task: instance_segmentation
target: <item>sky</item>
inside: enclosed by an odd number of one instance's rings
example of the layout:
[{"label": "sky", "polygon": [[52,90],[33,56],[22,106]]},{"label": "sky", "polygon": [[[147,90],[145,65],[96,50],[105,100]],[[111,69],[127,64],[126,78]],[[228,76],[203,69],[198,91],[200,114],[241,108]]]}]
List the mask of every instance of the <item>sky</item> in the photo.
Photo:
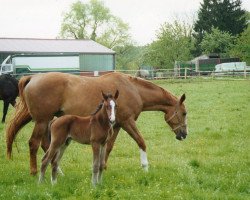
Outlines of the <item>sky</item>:
[{"label": "sky", "polygon": [[[60,28],[63,17],[63,13],[69,11],[70,5],[77,0],[0,0],[0,37],[15,38],[34,38],[53,39],[59,36]],[[152,42],[155,38],[156,32],[164,22],[171,22],[176,19],[191,21],[194,17],[200,6],[200,3],[204,0],[104,0],[105,5],[109,8],[112,14],[121,18],[125,22],[129,24],[132,39],[139,45],[144,45]],[[242,8],[250,11],[250,0],[242,0]],[[80,0],[85,3],[89,0]]]}]

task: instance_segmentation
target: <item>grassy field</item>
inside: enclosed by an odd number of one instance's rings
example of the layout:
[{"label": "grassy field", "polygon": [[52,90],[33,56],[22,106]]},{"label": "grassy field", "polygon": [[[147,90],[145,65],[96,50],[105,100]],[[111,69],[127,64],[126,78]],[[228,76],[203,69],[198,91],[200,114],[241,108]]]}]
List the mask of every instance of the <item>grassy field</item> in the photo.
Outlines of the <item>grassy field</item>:
[{"label": "grassy field", "polygon": [[[23,129],[17,138],[18,152],[16,147],[13,148],[13,160],[7,160],[5,153],[5,125],[0,124],[0,199],[34,199],[38,200],[45,199],[130,199],[156,200],[161,199],[250,199],[250,193],[250,86],[250,81],[200,80],[185,80],[177,82],[161,81],[154,82],[177,95],[185,93],[187,97],[186,104],[188,112],[189,135],[185,141],[178,141],[163,120],[163,114],[159,112],[146,112],[141,115],[138,121],[138,126],[145,138],[150,166],[148,174],[140,168],[139,150],[135,142],[124,131],[120,132],[108,164],[108,170],[104,172],[103,185],[93,188],[90,181],[92,156],[91,147],[72,143],[65,154],[61,164],[65,177],[59,176],[57,185],[51,187],[50,180],[50,167],[46,175],[46,182],[41,185],[37,185],[38,177],[29,176],[29,160],[28,139],[31,134],[33,124],[31,123]],[[39,149],[39,167],[43,152]],[[2,111],[2,102],[0,107]]]}]

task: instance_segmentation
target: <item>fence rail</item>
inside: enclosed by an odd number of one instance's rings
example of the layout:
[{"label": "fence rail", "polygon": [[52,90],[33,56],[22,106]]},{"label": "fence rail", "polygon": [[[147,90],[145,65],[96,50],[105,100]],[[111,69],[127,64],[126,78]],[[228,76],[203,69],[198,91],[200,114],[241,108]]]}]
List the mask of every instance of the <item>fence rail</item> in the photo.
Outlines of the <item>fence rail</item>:
[{"label": "fence rail", "polygon": [[[230,78],[240,78],[249,79],[250,77],[250,70],[246,70],[236,71],[222,71],[218,72],[214,71],[195,71],[189,68],[179,68],[178,71],[175,69],[166,69],[144,70],[113,70],[116,72],[120,72],[126,74],[128,74],[135,77],[140,77],[142,78],[155,80],[160,79],[188,79],[200,77],[213,78],[213,79],[217,78],[221,78],[225,77]],[[71,73],[74,74],[84,76],[99,76],[110,72],[112,71],[94,71],[90,72],[83,72]],[[19,78],[22,76],[35,74],[33,73],[28,73],[24,74],[12,74],[16,77]]]},{"label": "fence rail", "polygon": [[250,70],[234,70],[215,72],[217,71],[195,71],[189,68],[179,68],[178,71],[174,69],[166,69],[146,70],[142,70],[145,72],[144,75],[140,74],[140,70],[116,70],[114,71],[120,72],[134,76],[136,76],[147,79],[177,79],[179,78],[184,79],[201,77],[222,78],[222,77],[243,78],[245,79],[250,78]]}]

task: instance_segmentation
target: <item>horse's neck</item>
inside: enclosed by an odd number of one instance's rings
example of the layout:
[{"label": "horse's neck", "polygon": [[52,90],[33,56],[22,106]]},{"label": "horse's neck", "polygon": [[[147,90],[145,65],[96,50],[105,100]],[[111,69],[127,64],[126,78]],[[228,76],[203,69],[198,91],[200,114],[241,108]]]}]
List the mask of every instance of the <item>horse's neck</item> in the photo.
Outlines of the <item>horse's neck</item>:
[{"label": "horse's neck", "polygon": [[140,80],[139,80],[136,85],[140,96],[141,96],[142,101],[143,105],[143,111],[164,111],[166,110],[166,106],[172,106],[176,104],[177,100],[177,98],[171,94],[171,93],[156,85],[148,81]]}]

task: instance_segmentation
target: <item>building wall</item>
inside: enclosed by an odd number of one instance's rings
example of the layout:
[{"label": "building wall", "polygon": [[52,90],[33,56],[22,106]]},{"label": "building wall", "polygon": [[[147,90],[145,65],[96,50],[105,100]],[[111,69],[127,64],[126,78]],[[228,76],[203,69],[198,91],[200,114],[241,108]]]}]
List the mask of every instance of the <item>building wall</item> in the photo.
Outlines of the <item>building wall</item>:
[{"label": "building wall", "polygon": [[7,53],[0,53],[0,64],[2,64],[2,62],[11,54]]},{"label": "building wall", "polygon": [[80,71],[110,71],[114,70],[115,63],[114,62],[114,55],[110,54],[98,54],[100,55],[94,54],[80,54],[79,58],[80,66]]}]

